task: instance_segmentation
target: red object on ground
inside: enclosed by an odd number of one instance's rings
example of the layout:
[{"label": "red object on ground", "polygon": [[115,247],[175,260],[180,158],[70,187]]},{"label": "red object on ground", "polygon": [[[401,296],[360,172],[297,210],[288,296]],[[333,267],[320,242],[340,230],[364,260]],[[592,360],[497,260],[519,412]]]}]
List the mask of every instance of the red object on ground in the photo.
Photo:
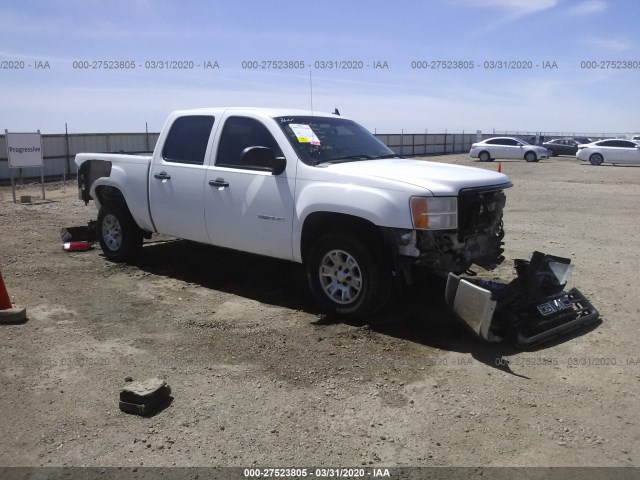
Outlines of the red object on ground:
[{"label": "red object on ground", "polygon": [[0,273],[0,310],[7,310],[12,308],[12,305],[2,277],[1,272]]},{"label": "red object on ground", "polygon": [[498,162],[498,167],[497,172],[500,173],[501,173],[501,162]]},{"label": "red object on ground", "polygon": [[78,241],[74,242],[67,242],[63,244],[63,251],[85,251],[90,250],[94,248],[93,243],[88,241]]}]

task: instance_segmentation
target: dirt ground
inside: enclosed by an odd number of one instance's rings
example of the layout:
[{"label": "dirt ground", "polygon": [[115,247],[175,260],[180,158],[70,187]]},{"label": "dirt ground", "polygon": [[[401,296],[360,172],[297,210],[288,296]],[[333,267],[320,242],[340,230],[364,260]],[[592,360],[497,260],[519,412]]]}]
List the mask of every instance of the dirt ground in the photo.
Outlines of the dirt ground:
[{"label": "dirt ground", "polygon": [[[515,186],[507,191],[505,262],[492,276],[510,282],[513,258],[529,258],[534,250],[571,258],[576,267],[569,286],[578,287],[600,311],[602,323],[529,352],[479,342],[458,325],[443,303],[444,284],[436,279],[402,294],[375,322],[347,323],[326,319],[316,310],[301,266],[182,241],[153,237],[146,245],[137,265],[110,264],[98,249],[82,253],[63,253],[60,228],[83,224],[96,217],[95,207],[79,201],[74,183],[47,185],[48,203],[12,204],[10,187],[0,187],[0,268],[12,301],[27,308],[28,322],[18,325],[0,325],[0,466],[415,466],[640,466],[640,377],[638,272],[640,268],[640,167],[583,164],[568,156],[532,164],[507,160],[500,164]],[[121,413],[117,399],[128,375],[138,380],[160,375],[172,386],[172,405],[149,419]],[[498,163],[480,164],[463,154],[429,159],[497,170]],[[40,195],[38,186],[18,190],[18,195]]]}]

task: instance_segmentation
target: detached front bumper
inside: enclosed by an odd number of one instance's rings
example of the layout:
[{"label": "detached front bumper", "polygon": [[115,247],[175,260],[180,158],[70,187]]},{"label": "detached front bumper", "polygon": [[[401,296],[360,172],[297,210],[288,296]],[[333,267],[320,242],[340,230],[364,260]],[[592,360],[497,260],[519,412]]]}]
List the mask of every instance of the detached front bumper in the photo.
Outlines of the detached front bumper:
[{"label": "detached front bumper", "polygon": [[517,278],[508,284],[471,278],[462,278],[454,274],[449,274],[445,295],[446,302],[458,318],[478,337],[489,342],[508,341],[521,348],[534,346],[598,320],[599,313],[576,287],[568,291],[563,290],[569,278],[573,267],[568,259],[534,252],[530,261],[514,260]]}]

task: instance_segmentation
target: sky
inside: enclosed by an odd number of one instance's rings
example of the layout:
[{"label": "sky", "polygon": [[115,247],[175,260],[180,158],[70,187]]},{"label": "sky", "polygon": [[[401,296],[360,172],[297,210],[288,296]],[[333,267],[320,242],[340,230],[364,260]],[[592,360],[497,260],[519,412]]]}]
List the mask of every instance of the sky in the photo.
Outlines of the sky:
[{"label": "sky", "polygon": [[3,0],[0,4],[0,130],[62,133],[67,123],[69,133],[160,131],[169,112],[180,109],[227,106],[247,106],[312,109],[327,112],[338,111],[376,133],[502,132],[635,133],[640,129],[640,0],[522,0],[340,1],[305,2],[300,0],[182,1],[154,0]]}]

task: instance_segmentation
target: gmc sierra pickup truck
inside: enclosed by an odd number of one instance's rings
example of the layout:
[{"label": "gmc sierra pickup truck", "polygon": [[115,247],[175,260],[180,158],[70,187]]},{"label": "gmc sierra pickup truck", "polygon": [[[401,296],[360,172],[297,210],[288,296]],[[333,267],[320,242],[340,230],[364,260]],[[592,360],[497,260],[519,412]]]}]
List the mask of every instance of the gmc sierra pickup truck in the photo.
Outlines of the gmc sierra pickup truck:
[{"label": "gmc sierra pickup truck", "polygon": [[144,239],[156,233],[301,263],[305,266],[310,288],[321,309],[330,314],[363,316],[383,306],[396,284],[411,282],[416,268],[442,274],[467,272],[473,264],[489,270],[502,262],[504,190],[512,185],[507,176],[489,170],[404,158],[391,150],[356,122],[337,115],[306,111],[247,108],[213,108],[174,112],[168,117],[152,156],[86,153],[77,154],[79,197],[87,203],[93,199],[98,209],[97,234],[105,257],[116,262],[136,260]]}]

